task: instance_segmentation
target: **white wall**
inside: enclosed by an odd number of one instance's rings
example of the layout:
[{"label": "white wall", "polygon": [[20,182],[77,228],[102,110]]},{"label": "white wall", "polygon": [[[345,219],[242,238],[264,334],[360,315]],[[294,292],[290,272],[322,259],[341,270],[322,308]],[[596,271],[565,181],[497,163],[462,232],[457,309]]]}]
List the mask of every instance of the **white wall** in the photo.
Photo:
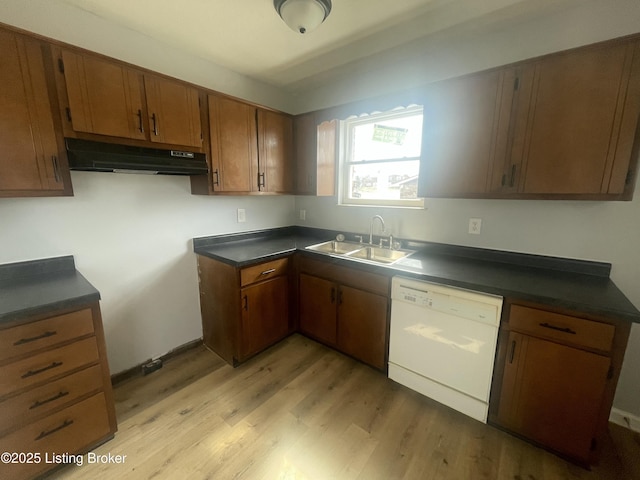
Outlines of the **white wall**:
[{"label": "white wall", "polygon": [[[195,237],[291,225],[294,197],[285,196],[259,197],[212,197],[190,195],[189,178],[172,176],[157,176],[80,172],[71,172],[75,197],[48,198],[0,199],[0,264],[70,254],[74,255],[77,269],[102,293],[101,305],[111,373],[117,373],[202,336],[196,264],[191,239]],[[236,208],[246,208],[246,223],[237,224]]]},{"label": "white wall", "polygon": [[[374,214],[382,214],[394,236],[452,244],[609,262],[612,266],[612,279],[633,303],[640,309],[640,252],[636,246],[640,237],[640,185],[632,202],[523,201],[427,199],[425,210],[379,209],[337,206],[336,198],[318,198],[300,197],[296,198],[296,210],[305,209],[307,221],[298,224],[338,230],[368,232],[369,220]],[[454,76],[534,56],[633,33],[640,31],[640,2],[633,0],[598,0],[582,2],[580,9],[565,10],[554,15],[508,28],[491,29],[425,49],[422,58],[407,60],[401,57],[394,67],[379,68],[374,60],[368,61],[350,75],[305,94],[299,105],[300,111],[325,107],[359,98],[387,93],[401,86],[412,87],[428,81]],[[636,416],[635,421],[640,420],[640,326],[634,323],[614,403],[616,408]],[[482,235],[468,235],[468,220],[472,217],[482,218]]]}]

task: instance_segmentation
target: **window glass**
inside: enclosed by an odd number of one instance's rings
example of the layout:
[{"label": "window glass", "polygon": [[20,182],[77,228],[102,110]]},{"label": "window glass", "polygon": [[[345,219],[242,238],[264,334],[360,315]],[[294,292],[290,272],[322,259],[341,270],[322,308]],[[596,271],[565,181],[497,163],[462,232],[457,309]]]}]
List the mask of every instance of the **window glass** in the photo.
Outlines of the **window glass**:
[{"label": "window glass", "polygon": [[344,143],[343,167],[341,171],[342,179],[342,204],[386,205],[395,206],[423,206],[423,201],[417,197],[417,187],[422,130],[422,107],[414,107],[355,119],[346,120],[343,125]]}]

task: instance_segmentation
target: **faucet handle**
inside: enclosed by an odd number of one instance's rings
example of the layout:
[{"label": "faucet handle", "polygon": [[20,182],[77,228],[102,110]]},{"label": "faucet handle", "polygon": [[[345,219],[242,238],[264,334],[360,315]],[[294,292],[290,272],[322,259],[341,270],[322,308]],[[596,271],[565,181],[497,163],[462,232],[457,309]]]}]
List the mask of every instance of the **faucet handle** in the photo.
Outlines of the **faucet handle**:
[{"label": "faucet handle", "polygon": [[354,238],[359,241],[359,243],[363,244],[363,236],[361,235],[354,235]]},{"label": "faucet handle", "polygon": [[380,248],[382,248],[384,247],[383,243],[386,242],[389,246],[389,248],[391,248],[391,244],[389,239],[381,238],[380,237],[379,244]]}]

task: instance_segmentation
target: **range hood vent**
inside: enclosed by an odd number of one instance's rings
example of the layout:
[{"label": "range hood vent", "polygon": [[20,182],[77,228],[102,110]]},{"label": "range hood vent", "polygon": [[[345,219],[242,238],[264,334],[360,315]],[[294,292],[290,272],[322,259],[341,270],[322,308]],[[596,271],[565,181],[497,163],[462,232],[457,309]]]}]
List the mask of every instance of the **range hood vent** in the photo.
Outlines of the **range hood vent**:
[{"label": "range hood vent", "polygon": [[119,172],[172,175],[199,175],[209,173],[205,154],[186,151],[156,149],[113,144],[65,138],[70,168],[76,170],[107,172]]}]

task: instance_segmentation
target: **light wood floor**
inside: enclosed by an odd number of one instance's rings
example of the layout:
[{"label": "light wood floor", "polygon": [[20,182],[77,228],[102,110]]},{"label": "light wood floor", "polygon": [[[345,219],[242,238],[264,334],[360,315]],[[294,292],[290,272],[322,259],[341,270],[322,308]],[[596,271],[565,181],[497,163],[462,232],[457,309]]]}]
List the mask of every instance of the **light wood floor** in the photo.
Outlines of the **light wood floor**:
[{"label": "light wood floor", "polygon": [[501,431],[468,418],[388,380],[383,374],[301,336],[294,335],[235,370],[201,346],[165,363],[164,368],[145,377],[133,378],[118,385],[115,390],[119,430],[114,439],[93,451],[99,454],[126,455],[125,464],[69,466],[54,473],[56,479],[270,479],[293,480],[360,479],[499,479],[522,480],[563,479],[640,479],[640,436],[613,425],[599,466],[587,471]]}]

